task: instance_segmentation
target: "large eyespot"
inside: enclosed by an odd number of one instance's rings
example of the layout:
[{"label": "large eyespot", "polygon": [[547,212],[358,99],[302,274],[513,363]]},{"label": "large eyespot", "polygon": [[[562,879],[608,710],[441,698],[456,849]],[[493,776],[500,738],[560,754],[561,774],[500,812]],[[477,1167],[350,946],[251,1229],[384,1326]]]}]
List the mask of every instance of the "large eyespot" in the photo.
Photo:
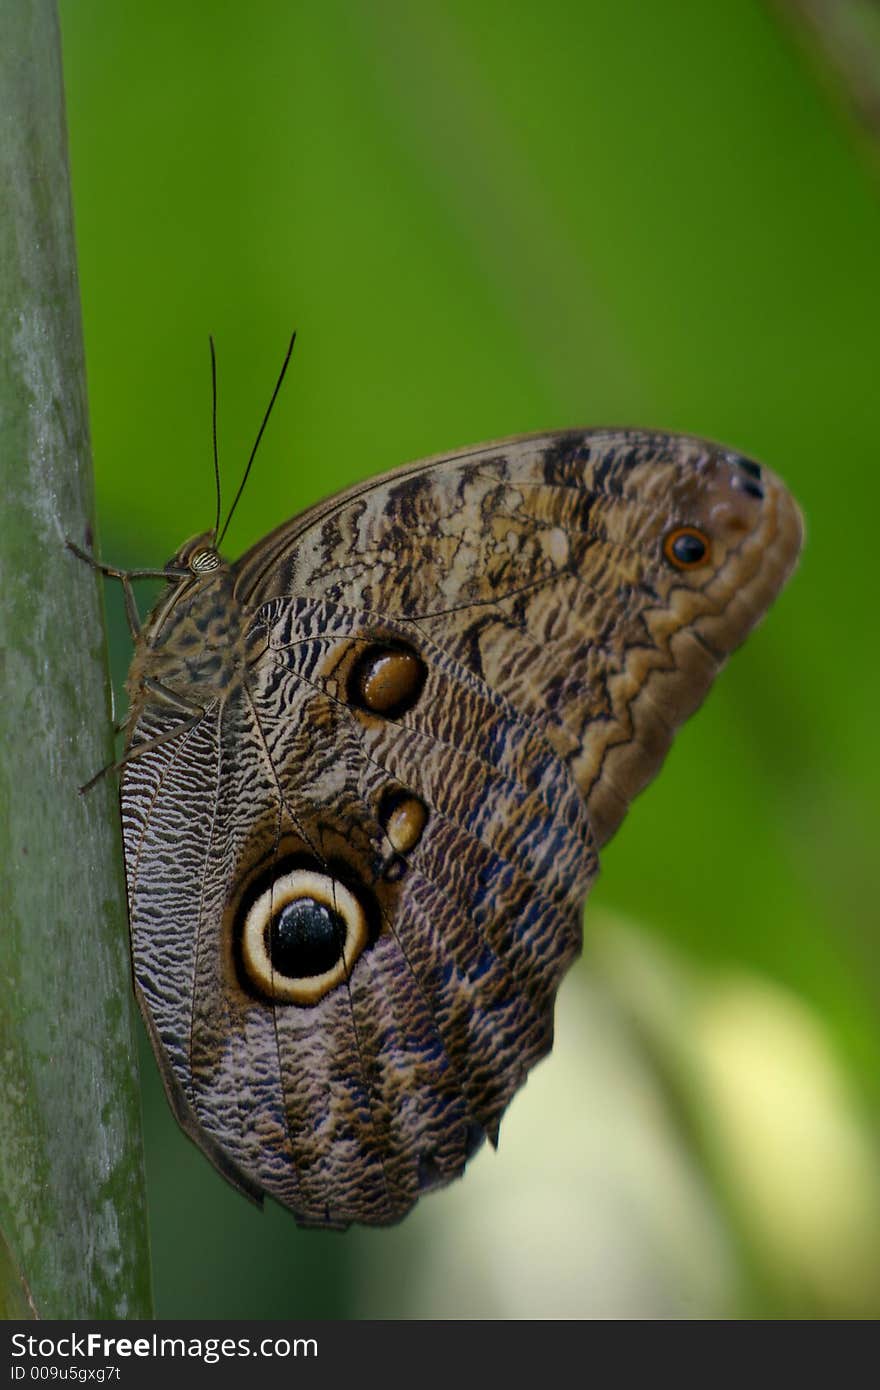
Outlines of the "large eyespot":
[{"label": "large eyespot", "polygon": [[313,1004],[346,979],[368,940],[368,923],[364,909],[352,891],[337,879],[311,869],[295,868],[275,879],[252,903],[243,922],[240,959],[251,984],[265,996],[281,1003]]},{"label": "large eyespot", "polygon": [[414,650],[402,645],[375,644],[366,647],[353,666],[348,681],[348,694],[352,703],[368,711],[390,718],[398,716],[413,707],[422,691],[427,673],[424,663]]},{"label": "large eyespot", "polygon": [[710,558],[711,548],[709,539],[702,531],[690,526],[683,526],[673,530],[666,535],[663,545],[664,557],[676,568],[682,570],[692,570],[708,562]]}]

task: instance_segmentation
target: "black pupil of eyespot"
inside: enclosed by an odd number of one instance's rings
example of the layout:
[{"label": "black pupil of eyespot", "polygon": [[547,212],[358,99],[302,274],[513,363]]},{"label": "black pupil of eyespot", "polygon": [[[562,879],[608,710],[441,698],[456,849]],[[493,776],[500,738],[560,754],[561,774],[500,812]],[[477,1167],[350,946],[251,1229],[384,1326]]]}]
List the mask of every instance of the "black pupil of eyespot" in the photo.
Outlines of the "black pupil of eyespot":
[{"label": "black pupil of eyespot", "polygon": [[684,533],[674,539],[672,549],[676,559],[681,563],[687,565],[698,563],[705,556],[706,548],[704,541],[697,536],[689,533]]},{"label": "black pupil of eyespot", "polygon": [[309,897],[300,897],[286,904],[273,918],[269,930],[268,950],[273,967],[280,974],[292,979],[320,975],[333,968],[342,956],[346,935],[346,926],[343,917],[325,904]]}]

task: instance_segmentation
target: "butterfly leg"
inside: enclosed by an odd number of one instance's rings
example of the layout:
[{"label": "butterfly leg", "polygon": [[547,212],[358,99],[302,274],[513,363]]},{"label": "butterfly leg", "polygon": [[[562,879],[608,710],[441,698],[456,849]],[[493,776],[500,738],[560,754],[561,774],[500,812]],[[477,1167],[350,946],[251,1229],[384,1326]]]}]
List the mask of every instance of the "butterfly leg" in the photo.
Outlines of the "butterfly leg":
[{"label": "butterfly leg", "polygon": [[123,590],[126,616],[132,638],[136,640],[140,633],[142,625],[133,589],[129,578],[124,575],[120,576]]},{"label": "butterfly leg", "polygon": [[79,794],[84,795],[108,773],[121,770],[123,766],[195,727],[204,715],[205,710],[199,706],[190,717],[164,733],[137,745],[127,751],[121,758],[106,765],[86,783],[79,788]]},{"label": "butterfly leg", "polygon": [[[148,677],[143,683],[143,687],[157,703],[162,703],[187,716],[184,721],[166,732],[127,750],[121,759],[112,761],[106,765],[86,783],[78,789],[83,796],[107,774],[112,771],[119,771],[126,764],[194,727],[205,714],[205,707],[188,700],[160,682]],[[127,720],[122,720],[113,732],[122,732],[126,726]]]},{"label": "butterfly leg", "polygon": [[140,634],[142,625],[133,589],[130,580],[147,578],[162,579],[170,579],[188,576],[188,571],[166,568],[161,569],[123,570],[105,564],[99,561],[68,539],[66,543],[68,549],[89,566],[106,577],[117,579],[122,583],[125,604],[126,616],[132,637],[136,639]]},{"label": "butterfly leg", "polygon": [[166,705],[187,716],[200,717],[205,714],[205,707],[188,699],[164,684],[153,678],[148,677],[143,680],[143,690],[153,697],[154,702]]}]

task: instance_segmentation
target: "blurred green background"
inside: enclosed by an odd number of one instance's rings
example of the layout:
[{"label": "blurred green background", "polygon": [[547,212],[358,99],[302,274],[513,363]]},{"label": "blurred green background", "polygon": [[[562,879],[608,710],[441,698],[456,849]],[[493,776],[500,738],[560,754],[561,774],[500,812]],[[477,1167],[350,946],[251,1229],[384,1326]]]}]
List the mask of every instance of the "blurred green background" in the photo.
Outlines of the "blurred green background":
[{"label": "blurred green background", "polygon": [[[509,1110],[498,1154],[482,1152],[461,1184],[428,1198],[399,1228],[339,1235],[299,1231],[283,1209],[252,1210],[175,1129],[145,1044],[142,1065],[157,1309],[160,1317],[555,1316],[597,1317],[876,1316],[880,1313],[880,1056],[877,886],[878,689],[876,556],[880,203],[868,142],[782,12],[757,1],[544,0],[540,7],[492,0],[322,0],[322,4],[61,0],[66,83],[102,554],[119,565],[157,564],[212,520],[208,332],[219,345],[221,463],[231,496],[293,327],[299,332],[293,367],[226,545],[233,553],[325,493],[412,458],[511,433],[581,424],[644,424],[708,434],[765,461],[788,480],[806,512],[809,538],[801,569],[763,627],[747,643],[604,855],[603,877],[587,908],[585,956],[561,992],[557,1047]],[[129,660],[119,594],[108,596],[117,679]]]}]

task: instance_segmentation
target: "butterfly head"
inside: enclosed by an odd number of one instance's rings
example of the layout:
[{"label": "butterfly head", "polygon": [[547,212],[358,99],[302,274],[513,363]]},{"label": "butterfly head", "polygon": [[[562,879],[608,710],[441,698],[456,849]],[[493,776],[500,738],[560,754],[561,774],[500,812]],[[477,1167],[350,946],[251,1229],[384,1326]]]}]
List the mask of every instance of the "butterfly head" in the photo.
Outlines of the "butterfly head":
[{"label": "butterfly head", "polygon": [[220,570],[228,567],[216,547],[215,531],[207,531],[192,537],[183,544],[169,562],[167,567],[169,571],[186,572],[198,578],[215,573]]}]

